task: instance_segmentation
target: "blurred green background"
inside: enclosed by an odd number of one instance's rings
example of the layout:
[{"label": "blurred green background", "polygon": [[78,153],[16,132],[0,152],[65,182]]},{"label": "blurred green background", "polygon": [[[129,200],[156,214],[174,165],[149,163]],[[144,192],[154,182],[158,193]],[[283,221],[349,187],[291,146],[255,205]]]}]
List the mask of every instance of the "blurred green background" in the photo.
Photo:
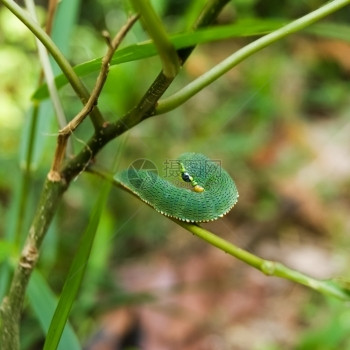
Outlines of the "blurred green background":
[{"label": "blurred green background", "polygon": [[[162,175],[165,162],[187,151],[200,152],[220,162],[236,181],[240,196],[238,204],[224,219],[206,226],[215,233],[264,258],[278,261],[316,277],[325,279],[341,276],[345,284],[349,278],[350,218],[350,137],[350,42],[302,33],[298,33],[257,53],[174,111],[147,120],[105,147],[95,161],[100,167],[110,168],[119,149],[122,153],[119,169],[127,168],[135,159],[144,158],[152,160]],[[350,349],[350,306],[325,297],[298,285],[265,276],[202,242],[120,189],[112,189],[99,226],[95,244],[84,283],[71,315],[71,322],[83,344],[97,345],[99,332],[108,334],[117,341],[130,335],[132,345],[143,343],[145,349],[245,349],[262,350],[289,349]],[[18,230],[18,211],[33,103],[31,97],[38,86],[40,68],[33,35],[4,7],[0,7],[0,215],[0,263],[9,257],[14,260],[19,247],[8,243]],[[84,172],[73,182],[66,194],[43,245],[38,269],[53,291],[59,295],[82,232],[86,226],[102,180]],[[63,1],[56,19],[53,37],[72,63],[77,64],[102,56],[107,48],[100,31],[107,29],[114,34],[125,22],[130,5],[126,2],[104,0],[90,1]],[[157,57],[112,66],[98,106],[109,120],[114,121],[135,105],[160,71],[161,65]],[[52,161],[58,128],[49,100],[44,100],[40,109],[34,153],[30,166],[30,185],[25,193],[28,199],[20,230],[20,241],[23,242],[36,206],[41,187]],[[215,25],[225,25],[240,20],[292,20],[325,4],[318,0],[308,2],[241,0],[228,3]],[[236,38],[198,46],[167,93],[173,93],[249,42],[253,38]],[[189,28],[203,1],[153,1],[170,34],[180,32]],[[23,349],[39,349],[43,335],[37,316],[29,304],[23,317],[22,340]],[[59,90],[66,116],[71,119],[82,106],[69,86]],[[87,120],[73,136],[74,150],[78,151],[91,134],[91,123]],[[148,38],[138,23],[123,42],[123,47]],[[347,7],[323,21],[334,24],[348,24],[350,11]],[[45,2],[40,2],[37,11],[43,23],[46,16]],[[82,78],[91,90],[96,74]],[[1,286],[2,297],[6,286]]]}]

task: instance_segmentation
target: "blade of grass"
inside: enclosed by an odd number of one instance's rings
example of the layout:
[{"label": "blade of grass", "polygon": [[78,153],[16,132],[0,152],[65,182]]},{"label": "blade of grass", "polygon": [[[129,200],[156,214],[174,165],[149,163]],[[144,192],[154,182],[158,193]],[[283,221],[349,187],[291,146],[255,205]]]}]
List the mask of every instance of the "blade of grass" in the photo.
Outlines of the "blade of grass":
[{"label": "blade of grass", "polygon": [[[49,327],[49,325],[57,305],[57,299],[56,297],[41,274],[36,270],[34,270],[31,280],[29,284],[27,293],[30,304],[39,322],[44,333],[47,334]],[[67,323],[64,328],[59,346],[58,347],[59,350],[64,350],[68,349],[73,350],[80,350],[81,348],[79,341],[73,329],[69,323]]]},{"label": "blade of grass", "polygon": [[[50,94],[50,98],[55,111],[56,118],[60,129],[64,127],[67,123],[67,121],[63,108],[61,101],[58,95],[58,92],[54,83],[54,75],[50,61],[48,53],[44,45],[37,39],[35,39],[38,52],[38,57],[41,64],[43,75],[45,79]],[[36,13],[35,7],[34,0],[24,0],[26,8],[32,17],[34,21],[38,23],[38,19]]]},{"label": "blade of grass", "polygon": [[27,113],[22,133],[19,154],[19,159],[20,167],[23,171],[35,171],[37,167],[45,149],[45,145],[47,138],[42,135],[48,132],[50,123],[53,119],[53,111],[51,103],[48,99],[40,104],[34,103]]},{"label": "blade of grass", "polygon": [[187,6],[188,6],[187,10],[184,15],[184,22],[189,30],[191,30],[193,25],[195,22],[198,16],[198,13],[200,13],[201,9],[204,7],[206,0],[199,0],[195,1],[189,2]]},{"label": "blade of grass", "polygon": [[[176,49],[180,49],[193,46],[197,44],[230,38],[246,36],[254,36],[267,33],[282,26],[286,22],[276,21],[262,21],[252,22],[242,21],[242,23],[238,22],[237,24],[226,26],[215,27],[207,29],[200,29],[198,31],[172,35],[169,39]],[[114,55],[110,65],[116,65],[146,58],[152,57],[157,55],[157,50],[154,44],[150,41],[146,41],[141,43],[133,44],[119,50]],[[83,76],[100,70],[102,57],[74,66],[74,71],[79,76]],[[48,97],[48,92],[46,84],[44,84],[36,90],[33,95],[33,99],[41,100]],[[66,85],[68,81],[65,76],[62,74],[55,78],[56,85],[58,89]]]},{"label": "blade of grass", "polygon": [[5,260],[10,256],[12,252],[14,247],[13,246],[10,242],[2,240],[0,240],[0,263],[1,263]]},{"label": "blade of grass", "polygon": [[325,38],[340,40],[350,43],[350,29],[349,25],[344,24],[330,23],[319,23],[316,25],[314,25],[310,27],[305,30],[308,34],[310,34]]},{"label": "blade of grass", "polygon": [[16,195],[13,205],[15,213],[15,225],[10,224],[7,229],[8,235],[8,239],[12,240],[16,243],[17,249],[20,249],[23,238],[24,227],[27,219],[31,214],[31,210],[28,210],[28,202],[31,196],[31,192],[29,191],[32,181],[32,173],[36,168],[40,158],[44,151],[47,138],[39,134],[47,131],[49,122],[52,120],[53,114],[52,107],[50,101],[43,101],[40,105],[36,103],[30,108],[27,114],[25,124],[22,133],[19,160],[21,171],[18,182],[18,199]]},{"label": "blade of grass", "polygon": [[[27,209],[28,195],[31,182],[31,173],[36,167],[46,148],[47,139],[43,134],[48,131],[49,125],[52,121],[54,115],[52,105],[48,100],[40,104],[36,103],[31,107],[28,113],[23,131],[22,140],[20,148],[20,164],[22,171],[21,177],[19,183],[19,198],[16,211],[17,215],[16,226],[13,234],[9,229],[10,235],[14,234],[17,245],[20,246],[20,237],[22,233],[25,214],[31,214]],[[76,14],[80,1],[78,1],[64,1],[60,7],[63,5],[63,10],[67,11],[70,15],[64,18],[62,14],[54,21],[53,26],[54,35],[60,39],[61,48],[66,52],[69,48],[67,37],[68,39],[77,18],[70,13]],[[65,28],[64,33],[66,36],[64,41],[63,34],[56,34],[60,28]],[[60,71],[57,65],[55,72],[56,74]],[[59,12],[62,12],[62,7]],[[39,136],[39,130],[41,134]]]},{"label": "blade of grass", "polygon": [[[112,226],[111,216],[114,215],[106,210],[101,213],[101,219],[90,255],[88,266],[84,280],[82,283],[82,293],[81,297],[86,300],[94,300],[98,292],[99,284],[103,275],[108,267],[108,263],[113,247],[111,244],[112,235],[115,234]],[[117,172],[124,149],[129,136],[129,132],[120,137],[117,147],[113,168],[113,173]]]},{"label": "blade of grass", "polygon": [[[75,73],[71,65],[55,44],[51,38],[31,17],[26,11],[13,0],[0,0],[23,24],[27,26],[30,31],[39,39],[59,65],[62,71],[68,78],[73,89],[84,105],[90,94],[89,92],[83,83]],[[90,118],[96,130],[104,123],[104,119],[98,108],[94,108],[90,114]]]},{"label": "blade of grass", "polygon": [[[39,105],[35,104],[29,111],[26,120],[22,133],[20,148],[20,160],[21,172],[16,175],[17,179],[13,197],[10,206],[10,208],[6,215],[6,232],[5,236],[7,242],[13,244],[14,250],[18,252],[20,250],[21,240],[21,236],[27,213],[25,210],[28,202],[28,196],[31,179],[31,168],[34,151],[35,137],[37,132]],[[7,259],[1,266],[0,271],[0,299],[2,299],[7,290],[11,273],[11,268],[10,263]],[[42,102],[47,105],[48,101]]]},{"label": "blade of grass", "polygon": [[[194,32],[189,32],[170,36],[169,39],[177,50],[199,44],[232,38],[243,37],[249,37],[263,35],[279,28],[288,23],[286,20],[242,20],[233,25],[230,25],[198,30]],[[152,57],[157,55],[157,51],[155,45],[149,41],[130,45],[116,52],[111,62],[111,66]],[[304,30],[303,32],[321,37],[326,37],[331,39],[342,40],[350,42],[350,28],[346,25],[331,23],[318,23]],[[81,64],[74,67],[75,73],[80,77],[99,71],[101,64],[101,57]],[[47,85],[43,84],[33,93],[33,99],[42,100],[48,97]],[[68,82],[65,76],[62,74],[55,77],[56,87],[59,89],[66,85]]]},{"label": "blade of grass", "polygon": [[179,69],[180,65],[178,56],[176,51],[173,45],[169,39],[166,31],[161,20],[153,8],[149,0],[140,1],[136,0],[131,0],[134,8],[139,13],[141,17],[141,21],[145,27],[149,35],[152,39],[156,47],[162,62],[163,72],[165,76],[171,78],[175,77]]},{"label": "blade of grass", "polygon": [[[70,38],[78,17],[78,11],[80,7],[81,0],[70,1],[61,1],[56,12],[53,24],[51,36],[63,54],[68,54],[69,48],[69,38]],[[50,102],[45,101],[38,105],[33,105],[33,109],[38,108],[37,124],[37,130],[40,130],[41,134],[49,133],[49,126],[54,116],[52,106]],[[45,145],[48,138],[41,135],[41,137],[36,137],[31,141],[34,143],[33,152],[30,159],[29,167],[31,170],[35,170],[43,154],[46,149]],[[27,145],[30,145],[30,139],[29,135],[34,131],[29,132],[29,123],[26,123],[21,140],[20,157],[20,164],[22,168],[26,168],[26,157],[30,157],[30,154],[27,154]],[[50,62],[55,75],[59,74],[61,71],[56,62],[50,56]],[[26,118],[26,121],[35,118],[33,117],[29,118]]]},{"label": "blade of grass", "polygon": [[258,39],[243,47],[229,56],[209,70],[177,92],[170,96],[160,100],[156,109],[156,114],[161,114],[169,111],[183,104],[184,103],[203,89],[211,84],[234,67],[254,54],[274,43],[279,41],[292,34],[300,31],[346,6],[350,4],[350,0],[334,0],[302,17],[301,17],[277,30],[274,31]]},{"label": "blade of grass", "polygon": [[[70,42],[70,38],[72,37],[73,30],[77,22],[82,0],[66,0],[64,1],[60,1],[55,15],[55,19],[53,27],[51,36],[56,45],[65,56],[69,55]],[[55,74],[57,74],[60,72],[60,68],[53,59],[51,63]]]},{"label": "blade of grass", "polygon": [[98,199],[97,200],[88,225],[82,237],[77,251],[67,277],[56,309],[50,325],[44,346],[44,350],[53,350],[57,349],[64,328],[69,316],[73,303],[77,296],[85,272],[99,222],[101,214],[108,196],[111,185],[106,182],[103,186]]},{"label": "blade of grass", "polygon": [[7,288],[11,274],[12,270],[9,262],[10,260],[11,254],[15,251],[15,247],[14,246],[10,241],[0,240],[0,300],[3,300],[2,299],[6,293]]}]

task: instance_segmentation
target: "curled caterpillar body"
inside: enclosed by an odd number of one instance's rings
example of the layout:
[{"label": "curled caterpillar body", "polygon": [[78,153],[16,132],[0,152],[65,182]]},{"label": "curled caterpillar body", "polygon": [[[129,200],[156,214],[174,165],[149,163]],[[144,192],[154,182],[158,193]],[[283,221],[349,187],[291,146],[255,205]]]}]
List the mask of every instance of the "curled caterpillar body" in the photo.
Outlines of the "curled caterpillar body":
[{"label": "curled caterpillar body", "polygon": [[192,189],[174,186],[174,184],[160,177],[153,172],[145,170],[126,170],[116,175],[116,180],[123,186],[132,192],[163,215],[188,222],[206,222],[215,220],[223,216],[229,212],[236,203],[239,195],[235,184],[229,174],[216,162],[212,161],[204,155],[196,153],[185,153],[179,157],[180,169],[180,175],[183,181],[192,183]]}]

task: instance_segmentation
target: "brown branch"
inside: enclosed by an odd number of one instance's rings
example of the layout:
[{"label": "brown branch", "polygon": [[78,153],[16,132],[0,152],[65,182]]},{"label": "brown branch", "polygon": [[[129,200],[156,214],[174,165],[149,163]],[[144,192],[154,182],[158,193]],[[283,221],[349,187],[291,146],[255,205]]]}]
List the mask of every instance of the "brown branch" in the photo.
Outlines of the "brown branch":
[{"label": "brown branch", "polygon": [[[103,57],[100,71],[93,90],[87,102],[79,113],[62,129],[59,132],[53,164],[48,176],[51,181],[61,181],[60,169],[63,161],[68,139],[69,137],[85,119],[98,103],[98,99],[106,81],[108,75],[110,63],[114,53],[117,49],[127,33],[131,28],[138,18],[138,16],[134,15],[128,19],[127,23],[124,25],[112,40],[108,40],[108,49],[106,55]],[[109,39],[105,32],[104,36]]]},{"label": "brown branch", "polygon": [[46,33],[49,35],[51,35],[54,19],[59,1],[57,0],[49,0],[48,8],[47,11],[48,11],[47,20],[45,28]]}]

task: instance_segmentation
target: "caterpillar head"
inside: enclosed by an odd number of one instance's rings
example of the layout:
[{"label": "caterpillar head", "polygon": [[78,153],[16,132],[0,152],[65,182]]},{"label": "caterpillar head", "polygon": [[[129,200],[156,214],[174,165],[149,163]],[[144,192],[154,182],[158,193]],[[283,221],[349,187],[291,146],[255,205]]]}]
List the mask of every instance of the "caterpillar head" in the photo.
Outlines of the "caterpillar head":
[{"label": "caterpillar head", "polygon": [[194,191],[199,193],[204,191],[204,188],[198,184],[195,180],[187,171],[182,163],[180,163],[181,171],[181,176],[184,182],[190,182],[192,186]]},{"label": "caterpillar head", "polygon": [[203,192],[204,190],[205,189],[201,186],[197,184],[197,185],[194,186],[193,189],[195,192]]}]

